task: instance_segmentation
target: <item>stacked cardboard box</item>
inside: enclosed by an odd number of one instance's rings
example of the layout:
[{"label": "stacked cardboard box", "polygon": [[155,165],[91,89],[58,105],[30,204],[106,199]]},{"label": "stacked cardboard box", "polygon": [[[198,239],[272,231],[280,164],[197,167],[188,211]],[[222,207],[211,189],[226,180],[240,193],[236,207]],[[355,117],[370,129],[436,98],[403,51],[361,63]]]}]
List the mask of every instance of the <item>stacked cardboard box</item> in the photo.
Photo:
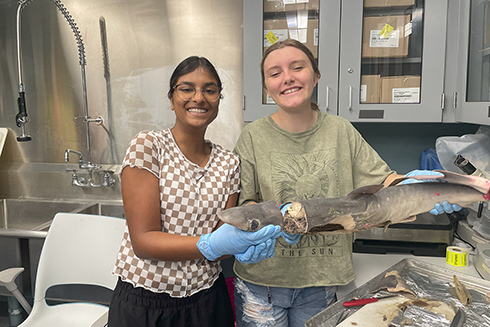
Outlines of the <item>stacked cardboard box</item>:
[{"label": "stacked cardboard box", "polygon": [[306,23],[306,28],[296,28],[299,26],[288,26],[288,23],[286,19],[274,19],[270,20],[264,20],[264,51],[275,42],[271,42],[271,40],[282,41],[291,38],[295,39],[305,44],[313,54],[316,59],[318,55],[318,19],[309,19]]},{"label": "stacked cardboard box", "polygon": [[381,103],[420,103],[420,76],[408,75],[406,76],[399,76],[381,77]]},{"label": "stacked cardboard box", "polygon": [[409,39],[408,35],[405,35],[405,28],[410,22],[410,15],[401,15],[399,16],[372,16],[364,17],[363,32],[362,58],[385,57],[406,57],[408,54],[408,45]]},{"label": "stacked cardboard box", "polygon": [[361,82],[360,103],[379,103],[381,94],[381,79],[380,75],[361,75]]}]

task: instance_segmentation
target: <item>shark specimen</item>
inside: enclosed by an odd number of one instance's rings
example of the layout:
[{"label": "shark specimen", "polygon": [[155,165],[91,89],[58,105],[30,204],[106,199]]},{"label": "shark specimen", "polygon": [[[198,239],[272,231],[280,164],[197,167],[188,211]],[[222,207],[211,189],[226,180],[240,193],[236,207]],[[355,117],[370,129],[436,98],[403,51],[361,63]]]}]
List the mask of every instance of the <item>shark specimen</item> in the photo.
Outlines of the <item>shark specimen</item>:
[{"label": "shark specimen", "polygon": [[[402,223],[416,220],[416,215],[432,210],[436,203],[441,203],[445,201],[465,207],[470,206],[476,202],[490,200],[490,181],[484,178],[459,174],[441,170],[435,170],[443,174],[443,176],[434,175],[405,177],[395,180],[389,188],[382,185],[372,185],[359,188],[354,190],[345,196],[337,198],[318,198],[292,202],[283,216],[276,202],[270,201],[227,209],[218,214],[219,218],[223,221],[245,231],[256,231],[269,224],[278,225],[288,234],[341,233],[353,233],[377,227],[387,228],[390,224]],[[395,185],[408,178],[418,179],[418,183]]]}]

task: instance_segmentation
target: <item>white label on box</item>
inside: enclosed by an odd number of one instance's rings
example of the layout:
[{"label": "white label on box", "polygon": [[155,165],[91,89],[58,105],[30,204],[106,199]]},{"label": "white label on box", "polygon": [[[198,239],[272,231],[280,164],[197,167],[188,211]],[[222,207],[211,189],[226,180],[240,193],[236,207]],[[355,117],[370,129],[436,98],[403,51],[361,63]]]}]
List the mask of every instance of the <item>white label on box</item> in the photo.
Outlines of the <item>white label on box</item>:
[{"label": "white label on box", "polygon": [[398,30],[393,30],[385,39],[384,37],[380,35],[381,30],[371,30],[370,33],[370,47],[384,47],[395,48],[399,46],[399,37],[400,31]]},{"label": "white label on box", "polygon": [[[277,37],[278,41],[283,41],[287,39],[288,39],[288,29],[280,29],[276,30],[272,30],[272,32],[276,37]],[[271,44],[267,38],[266,36],[271,30],[264,30],[264,48],[271,46]]]},{"label": "white label on box", "polygon": [[283,0],[284,5],[293,4],[297,3],[296,2],[296,0]]},{"label": "white label on box", "polygon": [[314,33],[313,40],[314,46],[318,46],[318,40],[319,34],[318,29],[314,29]]},{"label": "white label on box", "polygon": [[419,103],[420,99],[420,88],[418,87],[414,87],[410,88],[393,88],[392,91],[392,103]]},{"label": "white label on box", "polygon": [[366,101],[367,93],[367,85],[361,85],[360,96],[360,100],[361,102],[365,102]]}]

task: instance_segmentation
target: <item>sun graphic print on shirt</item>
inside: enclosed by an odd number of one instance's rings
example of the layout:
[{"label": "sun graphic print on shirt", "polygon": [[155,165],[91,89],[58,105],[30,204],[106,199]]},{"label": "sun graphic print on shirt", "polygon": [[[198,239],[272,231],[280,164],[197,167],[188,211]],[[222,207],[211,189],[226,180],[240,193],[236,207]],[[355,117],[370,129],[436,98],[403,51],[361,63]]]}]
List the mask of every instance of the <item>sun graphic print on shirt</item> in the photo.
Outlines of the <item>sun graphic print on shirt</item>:
[{"label": "sun graphic print on shirt", "polygon": [[[296,201],[315,198],[328,198],[339,197],[339,191],[337,167],[337,161],[335,157],[335,151],[324,150],[311,153],[290,153],[272,152],[270,156],[273,188],[273,192],[279,195],[279,201],[283,202]],[[291,245],[279,238],[276,244],[276,256],[283,258],[294,258],[318,256],[341,257],[343,252],[342,246],[339,243],[339,235],[330,235],[323,234],[319,235],[310,235],[307,237],[302,237],[297,244]]]},{"label": "sun graphic print on shirt", "polygon": [[315,198],[324,198],[339,197],[339,192],[337,170],[333,169],[336,165],[336,158],[328,155],[329,151],[317,151],[319,152],[301,154],[291,153],[271,152],[271,158],[272,180],[274,193],[279,195],[280,202],[296,201]]}]

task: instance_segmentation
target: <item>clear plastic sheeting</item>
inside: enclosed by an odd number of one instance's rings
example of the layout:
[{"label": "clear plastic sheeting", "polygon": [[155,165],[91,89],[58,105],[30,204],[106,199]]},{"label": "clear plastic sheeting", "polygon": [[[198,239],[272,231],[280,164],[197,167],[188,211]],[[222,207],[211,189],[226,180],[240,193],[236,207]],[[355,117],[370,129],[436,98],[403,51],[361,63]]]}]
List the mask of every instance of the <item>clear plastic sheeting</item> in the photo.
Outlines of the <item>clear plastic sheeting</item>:
[{"label": "clear plastic sheeting", "polygon": [[[464,324],[465,327],[490,327],[490,304],[487,299],[487,295],[479,292],[470,288],[469,291],[472,297],[472,304],[464,307],[458,299],[453,283],[444,282],[437,278],[432,276],[422,275],[415,271],[407,271],[401,275],[409,286],[420,299],[441,301],[449,305],[455,311],[460,307],[466,314],[466,318]],[[409,305],[404,311],[400,310],[398,316],[393,319],[391,325],[398,327],[416,326],[418,327],[433,326],[437,327],[450,326],[450,321],[443,315],[429,311],[425,308],[414,305]]]},{"label": "clear plastic sheeting", "polygon": [[439,137],[436,141],[436,151],[440,162],[444,169],[450,171],[458,173],[463,173],[454,163],[455,160],[458,154],[468,159],[470,163],[481,171],[486,178],[490,178],[490,126],[481,126],[475,134],[467,134],[460,137],[455,136]]}]

